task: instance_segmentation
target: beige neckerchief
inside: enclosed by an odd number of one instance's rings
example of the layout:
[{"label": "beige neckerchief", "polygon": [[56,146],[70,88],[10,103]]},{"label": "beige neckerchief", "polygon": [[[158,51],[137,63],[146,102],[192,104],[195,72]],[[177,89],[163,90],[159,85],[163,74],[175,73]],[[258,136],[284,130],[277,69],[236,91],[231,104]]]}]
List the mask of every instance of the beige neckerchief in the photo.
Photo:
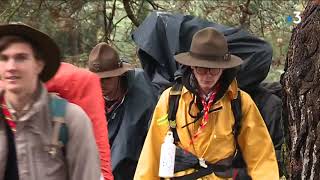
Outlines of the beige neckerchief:
[{"label": "beige neckerchief", "polygon": [[23,107],[21,111],[17,111],[17,110],[13,108],[12,104],[6,99],[5,98],[5,102],[7,106],[8,111],[9,111],[12,116],[12,120],[15,121],[17,121],[19,118],[20,117],[27,113],[30,109],[32,107],[33,101],[32,101],[28,103]]},{"label": "beige neckerchief", "polygon": [[7,106],[8,110],[12,116],[13,121],[17,121],[17,120],[28,112],[31,108],[35,101],[36,97],[38,97],[39,96],[41,92],[41,88],[38,87],[41,87],[40,81],[37,86],[37,88],[35,92],[34,92],[32,96],[31,101],[28,102],[22,109],[23,110],[18,111],[15,109],[14,108],[10,102],[5,98],[5,102]]}]

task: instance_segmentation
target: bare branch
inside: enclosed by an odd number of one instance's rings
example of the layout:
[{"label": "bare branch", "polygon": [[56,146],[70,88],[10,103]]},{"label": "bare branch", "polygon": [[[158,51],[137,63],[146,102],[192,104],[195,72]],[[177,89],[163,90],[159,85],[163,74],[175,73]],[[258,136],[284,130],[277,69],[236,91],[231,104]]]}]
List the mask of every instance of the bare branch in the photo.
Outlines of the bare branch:
[{"label": "bare branch", "polygon": [[123,0],[123,2],[124,8],[128,16],[128,17],[137,28],[140,24],[137,19],[134,15],[132,10],[130,6],[130,0]]},{"label": "bare branch", "polygon": [[239,22],[240,22],[240,26],[245,28],[246,29],[250,28],[249,27],[250,21],[249,22],[250,15],[252,15],[253,14],[249,8],[250,0],[247,0],[247,1],[244,5],[242,4],[239,6],[241,11],[241,16]]},{"label": "bare branch", "polygon": [[22,5],[24,1],[25,0],[21,0],[19,3],[10,14],[6,19],[5,22],[7,22],[7,23],[11,21],[11,19],[20,8]]},{"label": "bare branch", "polygon": [[114,26],[117,26],[118,22],[119,23],[124,19],[128,17],[126,14],[125,16],[121,18],[115,23],[114,22]]},{"label": "bare branch", "polygon": [[[105,8],[102,9],[103,13],[104,24],[104,41],[107,39],[105,37],[107,37],[108,31],[108,26],[107,17],[106,10],[107,6],[106,8],[107,4],[106,6],[106,0],[103,0],[104,6],[103,7]],[[110,19],[109,20],[110,22]]]},{"label": "bare branch", "polygon": [[157,4],[151,0],[146,0],[153,8],[154,10],[158,10],[159,8],[163,9],[165,8],[162,8]]}]

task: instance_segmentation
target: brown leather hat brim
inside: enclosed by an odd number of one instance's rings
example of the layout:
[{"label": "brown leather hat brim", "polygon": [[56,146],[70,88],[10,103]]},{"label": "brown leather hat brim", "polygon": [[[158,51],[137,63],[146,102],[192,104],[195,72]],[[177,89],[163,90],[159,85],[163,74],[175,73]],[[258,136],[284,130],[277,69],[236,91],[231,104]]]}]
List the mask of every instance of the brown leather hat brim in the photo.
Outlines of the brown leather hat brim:
[{"label": "brown leather hat brim", "polygon": [[220,60],[218,61],[203,59],[196,58],[191,56],[189,52],[184,52],[186,53],[181,53],[177,55],[174,56],[177,62],[184,65],[191,66],[201,67],[210,68],[232,68],[238,66],[243,63],[243,61],[240,57],[233,55],[231,55],[230,60],[226,61],[222,61]]},{"label": "brown leather hat brim", "polygon": [[101,72],[96,72],[97,75],[101,78],[106,78],[119,76],[125,73],[126,72],[134,69],[131,65],[127,63],[123,63],[122,67],[114,70]]},{"label": "brown leather hat brim", "polygon": [[48,81],[49,80],[54,76],[58,69],[60,65],[60,51],[56,43],[47,35],[33,28],[23,24],[7,24],[5,25],[0,25],[0,38],[4,36],[11,35],[19,36],[24,38],[29,41],[30,41],[35,44],[41,53],[43,57],[43,62],[44,60],[45,64],[44,68],[40,74],[39,78],[44,82]]}]

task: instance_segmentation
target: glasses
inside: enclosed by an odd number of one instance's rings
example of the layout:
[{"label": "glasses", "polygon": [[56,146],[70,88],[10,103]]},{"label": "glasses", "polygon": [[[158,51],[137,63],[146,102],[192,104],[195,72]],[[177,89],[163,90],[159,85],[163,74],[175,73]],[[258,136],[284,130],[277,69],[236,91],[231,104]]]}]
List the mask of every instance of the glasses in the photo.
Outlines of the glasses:
[{"label": "glasses", "polygon": [[195,69],[196,73],[200,75],[204,75],[208,73],[211,75],[215,75],[219,74],[222,69],[220,68],[207,68],[199,67],[195,67]]}]

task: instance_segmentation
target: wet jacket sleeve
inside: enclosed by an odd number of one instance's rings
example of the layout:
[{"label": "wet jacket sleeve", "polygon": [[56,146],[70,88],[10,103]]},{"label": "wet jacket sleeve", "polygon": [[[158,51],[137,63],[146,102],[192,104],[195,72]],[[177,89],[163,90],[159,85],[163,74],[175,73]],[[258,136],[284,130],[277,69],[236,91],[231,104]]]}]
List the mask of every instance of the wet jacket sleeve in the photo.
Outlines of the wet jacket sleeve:
[{"label": "wet jacket sleeve", "polygon": [[158,174],[159,164],[160,150],[162,142],[163,143],[165,135],[169,129],[167,122],[169,121],[166,118],[167,113],[168,95],[169,91],[167,89],[161,96],[156,107],[154,112],[149,130],[139,159],[134,178],[136,180],[158,180],[159,178]]},{"label": "wet jacket sleeve", "polygon": [[68,142],[66,148],[66,158],[69,172],[68,172],[70,180],[99,180],[101,175],[99,155],[97,147],[95,141],[93,133],[91,124],[88,117],[84,111],[78,106],[70,103],[67,107],[66,116],[66,121],[68,129]]},{"label": "wet jacket sleeve", "polygon": [[264,106],[260,111],[265,121],[266,125],[268,129],[273,142],[275,150],[278,163],[280,176],[284,175],[283,174],[284,164],[283,158],[281,156],[281,149],[284,142],[284,134],[282,118],[281,113],[282,115],[282,103],[280,98],[272,94],[269,97],[265,102]]},{"label": "wet jacket sleeve", "polygon": [[250,96],[244,92],[241,92],[243,118],[241,124],[241,128],[240,133],[238,137],[238,142],[240,146],[243,156],[248,168],[248,173],[251,177],[253,179],[265,180],[274,179],[274,180],[279,179],[278,167],[275,152],[271,138],[269,134],[266,126],[256,106]]}]

